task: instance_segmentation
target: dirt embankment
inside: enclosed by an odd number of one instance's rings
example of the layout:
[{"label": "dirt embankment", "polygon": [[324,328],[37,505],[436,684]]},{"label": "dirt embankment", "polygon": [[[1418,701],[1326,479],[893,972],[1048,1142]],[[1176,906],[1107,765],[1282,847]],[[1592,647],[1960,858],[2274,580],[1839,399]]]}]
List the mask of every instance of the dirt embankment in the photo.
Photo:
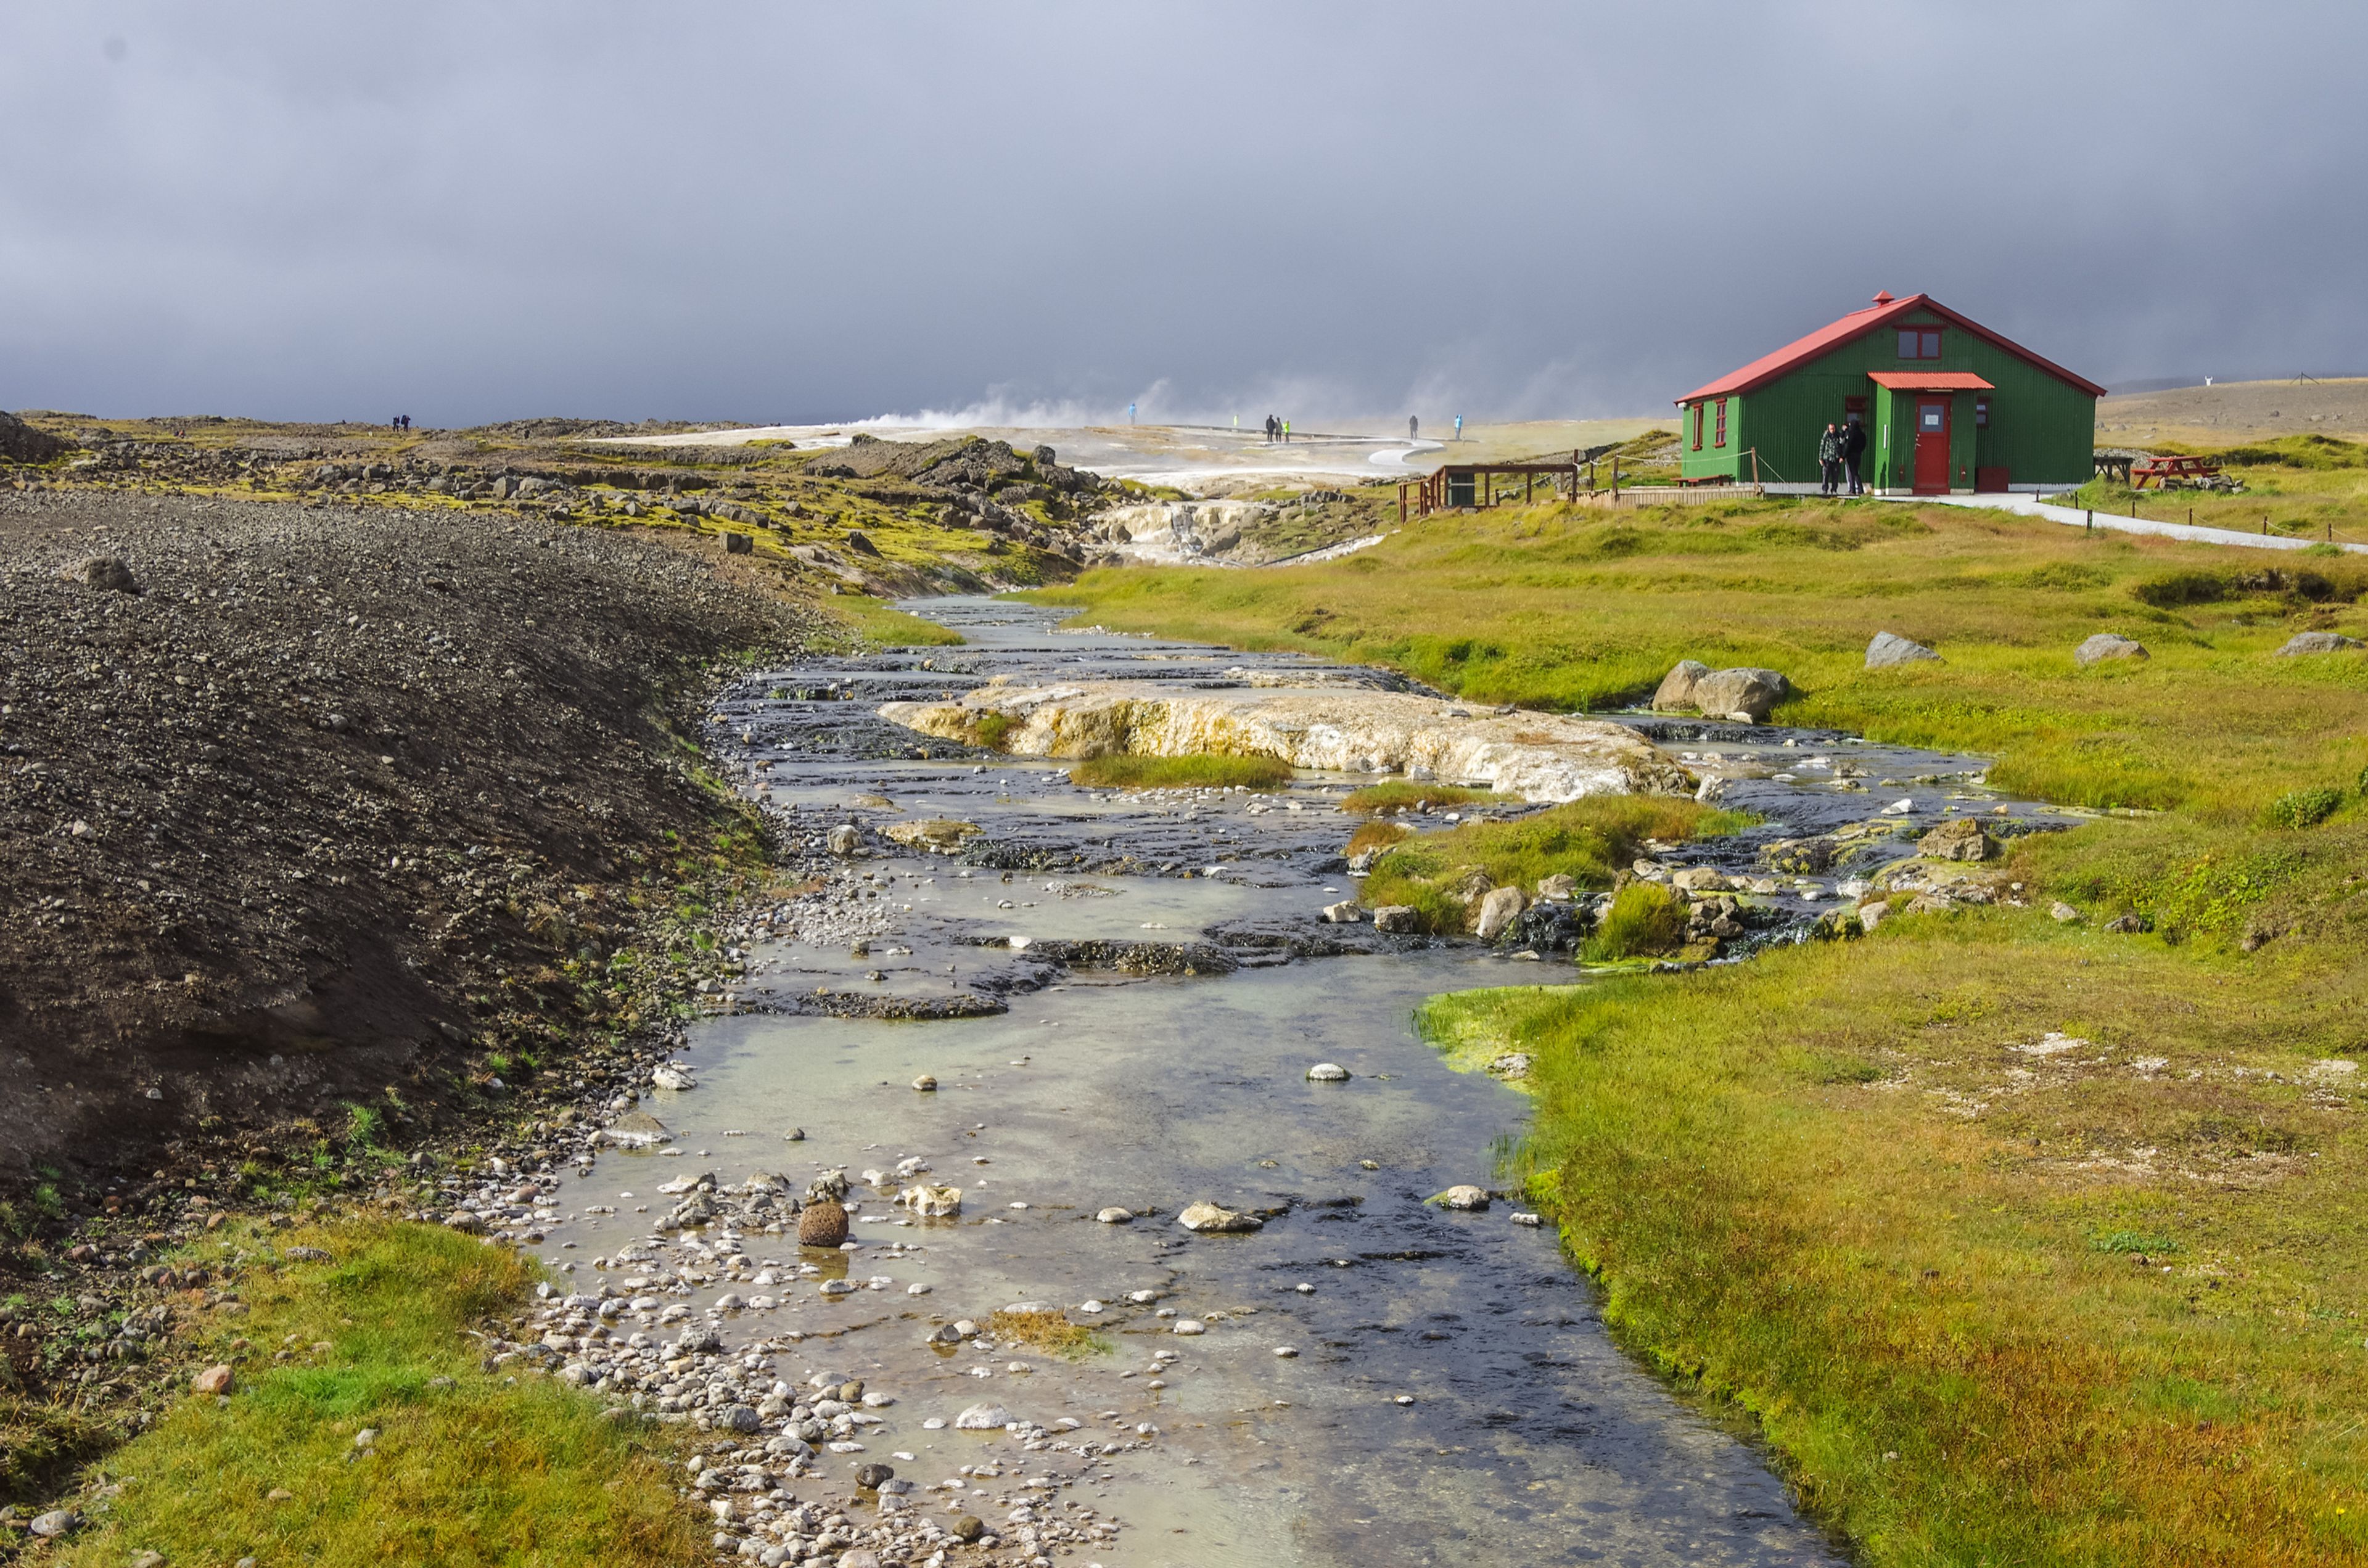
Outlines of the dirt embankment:
[{"label": "dirt embankment", "polygon": [[142,1166],[179,1147],[344,1123],[349,1103],[397,1122],[498,1087],[454,1070],[493,1040],[561,1040],[604,960],[674,873],[669,855],[704,851],[746,820],[702,783],[669,715],[688,713],[712,663],[746,650],[792,651],[814,634],[798,605],[729,583],[702,554],[606,531],[487,514],[314,511],[286,505],[67,493],[0,494],[0,1188],[50,1166],[74,1179]]}]

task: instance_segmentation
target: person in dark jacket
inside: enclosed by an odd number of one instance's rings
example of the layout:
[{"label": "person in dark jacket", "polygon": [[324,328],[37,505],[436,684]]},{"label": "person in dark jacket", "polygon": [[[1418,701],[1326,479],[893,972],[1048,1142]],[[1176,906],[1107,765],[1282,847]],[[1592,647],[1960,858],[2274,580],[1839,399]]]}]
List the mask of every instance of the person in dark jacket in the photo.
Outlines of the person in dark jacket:
[{"label": "person in dark jacket", "polygon": [[1821,472],[1821,494],[1827,496],[1835,495],[1839,485],[1843,462],[1844,440],[1837,426],[1829,421],[1819,441],[1818,457]]},{"label": "person in dark jacket", "polygon": [[1848,478],[1848,494],[1855,497],[1863,494],[1862,461],[1868,440],[1862,419],[1853,416],[1847,421],[1844,427],[1842,454]]}]

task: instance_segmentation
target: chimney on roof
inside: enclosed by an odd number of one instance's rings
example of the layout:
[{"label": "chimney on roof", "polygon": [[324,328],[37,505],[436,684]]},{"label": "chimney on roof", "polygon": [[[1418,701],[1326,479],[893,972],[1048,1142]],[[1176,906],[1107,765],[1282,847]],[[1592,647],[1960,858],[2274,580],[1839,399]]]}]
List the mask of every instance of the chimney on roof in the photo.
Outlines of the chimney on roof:
[{"label": "chimney on roof", "polygon": [[1888,290],[1881,290],[1873,297],[1873,303],[1879,308],[1893,302],[1895,298]]}]

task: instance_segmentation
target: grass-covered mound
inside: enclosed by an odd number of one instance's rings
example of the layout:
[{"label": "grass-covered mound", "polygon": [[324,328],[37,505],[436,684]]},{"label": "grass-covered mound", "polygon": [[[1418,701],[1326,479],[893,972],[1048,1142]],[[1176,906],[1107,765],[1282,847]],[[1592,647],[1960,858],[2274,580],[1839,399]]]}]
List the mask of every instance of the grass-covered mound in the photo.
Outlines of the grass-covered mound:
[{"label": "grass-covered mound", "polygon": [[1089,788],[1140,790],[1241,787],[1258,790],[1287,787],[1295,771],[1290,763],[1274,757],[1201,754],[1175,756],[1158,756],[1119,754],[1086,759],[1071,768],[1071,782]]},{"label": "grass-covered mound", "polygon": [[[211,1355],[234,1366],[238,1383],[226,1403],[192,1393],[158,1424],[109,1456],[108,1470],[122,1483],[101,1524],[48,1560],[82,1568],[114,1568],[142,1551],[161,1551],[166,1563],[301,1562],[332,1568],[401,1562],[450,1565],[551,1563],[675,1564],[702,1560],[707,1549],[666,1469],[672,1432],[605,1421],[595,1400],[547,1379],[483,1370],[469,1331],[491,1316],[521,1309],[535,1267],[513,1253],[435,1226],[359,1224],[308,1231],[256,1233],[206,1246],[199,1256],[216,1266],[235,1247],[323,1248],[329,1262],[249,1263],[236,1280],[247,1313],[214,1316]],[[365,1449],[355,1444],[362,1429],[377,1433]]]},{"label": "grass-covered mound", "polygon": [[1340,802],[1344,811],[1363,814],[1376,814],[1443,808],[1486,801],[1516,801],[1518,797],[1497,795],[1487,790],[1404,779],[1392,779],[1355,790]]},{"label": "grass-covered mound", "polygon": [[1495,886],[1518,885],[1533,895],[1539,881],[1553,875],[1570,875],[1580,888],[1603,889],[1634,859],[1647,839],[1673,842],[1735,832],[1749,820],[1681,797],[1596,795],[1508,822],[1478,822],[1405,839],[1375,858],[1360,894],[1367,906],[1406,905],[1416,909],[1425,929],[1446,935],[1469,930],[1480,896]]},{"label": "grass-covered mound", "polygon": [[[1434,999],[1425,1013],[1433,1038],[1470,1066],[1511,1048],[1531,1053],[1540,1109],[1517,1169],[1604,1288],[1616,1332],[1674,1376],[1751,1410],[1785,1459],[1808,1506],[1849,1533],[1867,1563],[2309,1564],[2368,1562],[2368,1369],[2357,1302],[2368,1276],[2368,1098],[2356,1069],[2364,965],[2355,940],[2328,940],[2364,912],[2343,865],[2368,846],[2358,831],[2286,866],[2221,877],[2212,846],[2168,822],[2135,831],[2157,842],[2117,852],[2083,926],[2060,926],[2039,909],[1904,917],[1862,942],[1777,949],[1746,965],[1567,988],[1478,992]],[[2094,918],[2136,903],[2158,912],[2156,936],[2106,936]],[[2268,919],[2290,937],[2248,960],[2234,937]],[[2123,828],[2096,828],[2044,852],[2071,862]]]}]

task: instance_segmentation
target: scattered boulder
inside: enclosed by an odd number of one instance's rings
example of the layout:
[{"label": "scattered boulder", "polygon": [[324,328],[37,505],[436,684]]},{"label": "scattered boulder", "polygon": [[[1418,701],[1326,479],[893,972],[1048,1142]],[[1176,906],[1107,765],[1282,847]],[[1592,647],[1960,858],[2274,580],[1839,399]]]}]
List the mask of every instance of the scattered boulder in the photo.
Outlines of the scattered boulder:
[{"label": "scattered boulder", "polygon": [[1420,930],[1420,918],[1418,911],[1411,905],[1381,905],[1373,911],[1372,924],[1375,930],[1383,933],[1412,934]]},{"label": "scattered boulder", "polygon": [[882,831],[891,840],[903,845],[949,849],[958,846],[964,837],[980,834],[982,830],[975,824],[950,819],[929,819],[919,821],[888,824]]},{"label": "scattered boulder", "polygon": [[1485,1188],[1471,1184],[1461,1184],[1451,1187],[1429,1200],[1443,1208],[1463,1211],[1485,1211],[1490,1207],[1491,1198]]},{"label": "scattered boulder", "polygon": [[1566,902],[1573,898],[1577,890],[1577,880],[1570,875],[1558,873],[1541,879],[1537,890],[1539,900],[1552,902]]},{"label": "scattered boulder", "polygon": [[2360,648],[2363,645],[2361,641],[2332,632],[2321,631],[2307,631],[2294,635],[2277,650],[2274,656],[2284,657],[2330,653]]},{"label": "scattered boulder", "polygon": [[595,1135],[595,1142],[609,1146],[626,1148],[643,1148],[672,1141],[673,1136],[655,1117],[641,1111],[632,1111],[621,1117]]},{"label": "scattered boulder", "polygon": [[1002,1406],[989,1403],[982,1403],[967,1407],[958,1415],[954,1424],[957,1429],[980,1431],[1003,1429],[1010,1420],[1009,1415]]},{"label": "scattered boulder", "polygon": [[951,1217],[961,1213],[962,1189],[955,1187],[922,1184],[904,1188],[894,1201],[919,1217]]},{"label": "scattered boulder", "polygon": [[1352,899],[1324,906],[1321,911],[1322,917],[1326,923],[1338,924],[1355,924],[1360,922],[1361,915],[1360,905]]},{"label": "scattered boulder", "polygon": [[860,846],[860,831],[853,824],[839,824],[832,827],[825,836],[825,844],[830,853],[843,857],[853,856]]},{"label": "scattered boulder", "polygon": [[727,554],[753,554],[754,539],[752,535],[733,531],[723,535]]},{"label": "scattered boulder", "polygon": [[762,1429],[762,1420],[755,1407],[743,1403],[735,1403],[727,1407],[712,1424],[718,1428],[742,1434],[754,1434]]},{"label": "scattered boulder", "polygon": [[939,1086],[938,1081],[933,1074],[924,1074],[916,1077],[912,1084],[913,1089],[918,1092],[935,1092]]},{"label": "scattered boulder", "polygon": [[801,1245],[835,1247],[847,1241],[848,1229],[847,1211],[838,1202],[825,1199],[809,1204],[800,1214],[798,1231]]},{"label": "scattered boulder", "polygon": [[945,1527],[947,1534],[964,1544],[973,1544],[979,1540],[986,1531],[982,1518],[974,1515],[964,1514],[959,1516]]},{"label": "scattered boulder", "polygon": [[2079,910],[2061,901],[2056,901],[2051,904],[2049,912],[2052,918],[2061,923],[2078,923],[2081,918]]},{"label": "scattered boulder", "polygon": [[1262,1221],[1257,1217],[1230,1210],[1207,1201],[1198,1201],[1186,1208],[1178,1217],[1178,1222],[1185,1228],[1195,1233],[1220,1233],[1254,1232],[1262,1228]]},{"label": "scattered boulder", "polygon": [[82,1517],[74,1510],[69,1508],[48,1511],[32,1518],[28,1527],[32,1536],[44,1539],[54,1539],[67,1535],[82,1523]]},{"label": "scattered boulder", "polygon": [[0,411],[0,460],[22,463],[45,463],[71,449],[72,443],[29,425],[11,415]]},{"label": "scattered boulder", "polygon": [[2149,651],[2136,641],[2119,634],[2100,632],[2083,641],[2074,651],[2076,665],[2085,668],[2102,662],[2119,660],[2145,661],[2150,658]]},{"label": "scattered boulder", "polygon": [[1918,843],[1918,854],[1926,858],[1958,861],[1981,861],[1991,858],[1998,847],[1978,820],[1971,817],[1959,817],[1945,822],[1922,837]]},{"label": "scattered boulder", "polygon": [[1336,1083],[1348,1081],[1351,1076],[1349,1071],[1337,1063],[1320,1062],[1310,1067],[1305,1074],[1305,1078],[1312,1082]]},{"label": "scattered boulder", "polygon": [[1689,867],[1671,873],[1668,884],[1681,892],[1694,892],[1720,891],[1726,886],[1727,878],[1714,868],[1703,867]]},{"label": "scattered boulder", "polygon": [[1476,935],[1484,941],[1494,941],[1516,923],[1528,904],[1524,895],[1517,885],[1494,888],[1481,900],[1474,927]]},{"label": "scattered boulder", "polygon": [[1861,928],[1863,932],[1872,933],[1893,912],[1889,900],[1877,900],[1859,905],[1856,912]]},{"label": "scattered boulder", "polygon": [[1098,1222],[1108,1224],[1129,1224],[1134,1218],[1133,1212],[1124,1208],[1113,1206],[1101,1209],[1095,1216]]},{"label": "scattered boulder", "polygon": [[1697,680],[1693,688],[1694,706],[1705,716],[1755,723],[1762,722],[1775,704],[1792,692],[1788,678],[1775,670],[1754,667],[1739,667],[1711,672]]},{"label": "scattered boulder", "polygon": [[1888,631],[1880,631],[1870,642],[1865,653],[1864,667],[1870,669],[1884,668],[1919,661],[1940,662],[1941,656],[1931,648]]},{"label": "scattered boulder", "polygon": [[863,532],[850,529],[846,539],[847,547],[857,553],[877,559],[881,558],[881,552]]},{"label": "scattered boulder", "polygon": [[192,1381],[193,1391],[200,1394],[222,1395],[233,1392],[235,1382],[233,1369],[226,1364],[216,1364],[208,1367],[195,1375]]},{"label": "scattered boulder", "polygon": [[1671,669],[1656,689],[1650,705],[1655,711],[1679,711],[1696,708],[1695,690],[1698,682],[1711,673],[1707,665],[1696,660],[1687,659],[1680,662]]},{"label": "scattered boulder", "polygon": [[68,568],[60,574],[67,580],[79,583],[93,589],[138,596],[143,591],[127,563],[118,557],[101,556],[85,560]]}]

